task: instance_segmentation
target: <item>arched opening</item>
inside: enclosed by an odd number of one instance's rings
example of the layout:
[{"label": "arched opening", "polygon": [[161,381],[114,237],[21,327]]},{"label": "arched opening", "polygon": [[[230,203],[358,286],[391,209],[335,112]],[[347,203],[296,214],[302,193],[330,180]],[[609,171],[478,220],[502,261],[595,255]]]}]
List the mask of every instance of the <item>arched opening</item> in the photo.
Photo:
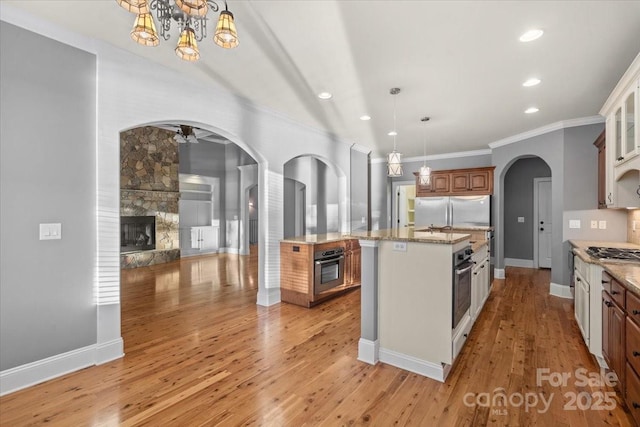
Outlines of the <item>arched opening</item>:
[{"label": "arched opening", "polygon": [[343,196],[346,192],[344,174],[335,166],[326,160],[312,155],[303,155],[291,159],[284,164],[283,171],[284,182],[283,195],[283,234],[285,238],[305,235],[324,234],[344,231],[345,215],[344,211],[345,201]]},{"label": "arched opening", "polygon": [[502,201],[501,208],[501,214],[503,221],[502,243],[504,250],[504,266],[536,268],[551,268],[552,251],[553,243],[552,238],[553,226],[560,227],[561,224],[553,224],[552,187],[552,172],[550,166],[541,158],[537,156],[521,156],[512,160],[503,170],[501,176]]}]

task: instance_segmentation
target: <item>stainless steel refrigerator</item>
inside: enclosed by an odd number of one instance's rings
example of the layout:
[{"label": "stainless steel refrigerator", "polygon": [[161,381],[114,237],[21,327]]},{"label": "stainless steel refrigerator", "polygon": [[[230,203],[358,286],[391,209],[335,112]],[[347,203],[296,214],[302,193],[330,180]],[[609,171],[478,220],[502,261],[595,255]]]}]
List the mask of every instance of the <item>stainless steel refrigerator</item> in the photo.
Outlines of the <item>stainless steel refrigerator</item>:
[{"label": "stainless steel refrigerator", "polygon": [[424,197],[415,199],[415,228],[425,228],[430,226],[439,227],[449,226],[454,227],[491,226],[491,198],[487,195],[483,196],[457,196],[435,197]]}]

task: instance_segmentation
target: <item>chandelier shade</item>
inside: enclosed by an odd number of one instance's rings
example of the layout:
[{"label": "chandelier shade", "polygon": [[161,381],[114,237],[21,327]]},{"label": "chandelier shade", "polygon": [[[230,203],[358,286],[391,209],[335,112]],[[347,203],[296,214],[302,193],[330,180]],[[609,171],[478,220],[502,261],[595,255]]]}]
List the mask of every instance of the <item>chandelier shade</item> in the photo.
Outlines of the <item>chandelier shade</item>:
[{"label": "chandelier shade", "polygon": [[159,43],[159,38],[157,34],[152,15],[149,13],[144,13],[137,16],[134,26],[130,34],[132,39],[138,43],[145,46],[157,46]]},{"label": "chandelier shade", "polygon": [[174,0],[179,9],[185,13],[192,16],[205,16],[208,11],[208,5],[206,0]]},{"label": "chandelier shade", "polygon": [[431,181],[431,168],[430,168],[426,166],[422,166],[420,167],[419,176],[419,181],[420,185],[430,185]]},{"label": "chandelier shade", "polygon": [[175,50],[177,56],[186,61],[197,61],[200,56],[199,51],[197,45],[195,31],[187,26],[182,32],[179,39],[178,44]]},{"label": "chandelier shade", "polygon": [[117,3],[126,10],[131,13],[140,14],[144,14],[149,13],[149,8],[148,4],[146,0],[116,0]]},{"label": "chandelier shade", "polygon": [[223,10],[220,15],[214,36],[214,42],[219,46],[226,49],[235,48],[239,43],[233,14],[227,10]]}]

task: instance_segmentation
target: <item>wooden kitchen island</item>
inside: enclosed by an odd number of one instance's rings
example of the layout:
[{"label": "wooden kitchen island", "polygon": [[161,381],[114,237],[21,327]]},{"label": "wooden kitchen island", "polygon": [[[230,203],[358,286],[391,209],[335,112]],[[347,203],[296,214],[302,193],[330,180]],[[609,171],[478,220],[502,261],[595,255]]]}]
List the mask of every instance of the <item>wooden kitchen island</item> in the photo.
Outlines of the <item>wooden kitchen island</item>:
[{"label": "wooden kitchen island", "polygon": [[412,227],[399,229],[352,233],[352,237],[359,239],[362,250],[361,329],[358,353],[358,359],[374,365],[380,361],[444,382],[457,355],[464,344],[473,323],[473,317],[467,312],[453,329],[453,297],[452,286],[453,280],[454,254],[470,246],[470,235],[461,233],[436,233],[414,231]]},{"label": "wooden kitchen island", "polygon": [[[330,233],[319,235],[309,235],[284,239],[280,242],[281,288],[281,301],[307,307],[311,307],[330,298],[335,297],[360,286],[361,280],[360,268],[361,264],[361,250],[357,239],[353,239],[348,235],[340,233]],[[314,288],[315,276],[314,253],[324,251],[330,251],[338,248],[342,249],[343,262],[342,277],[341,283],[330,289],[319,291]]]}]

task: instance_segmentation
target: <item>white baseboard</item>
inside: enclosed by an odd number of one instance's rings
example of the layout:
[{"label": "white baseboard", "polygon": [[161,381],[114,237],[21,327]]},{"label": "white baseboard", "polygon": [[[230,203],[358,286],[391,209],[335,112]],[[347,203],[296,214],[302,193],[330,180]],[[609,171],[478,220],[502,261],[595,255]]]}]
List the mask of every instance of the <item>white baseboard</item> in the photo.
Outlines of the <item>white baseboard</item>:
[{"label": "white baseboard", "polygon": [[358,345],[358,360],[369,364],[374,365],[378,362],[379,344],[379,340],[373,341],[362,338],[360,338]]},{"label": "white baseboard", "polygon": [[124,356],[124,343],[122,338],[120,338],[104,343],[100,343],[95,346],[95,364],[98,365],[106,363]]},{"label": "white baseboard", "polygon": [[494,279],[505,279],[505,269],[494,268]]},{"label": "white baseboard", "polygon": [[441,382],[444,382],[449,370],[444,368],[446,367],[441,364],[437,364],[400,353],[391,350],[380,348],[379,353],[379,361],[428,377]]},{"label": "white baseboard", "polygon": [[270,306],[281,302],[281,297],[280,288],[270,288],[264,289],[260,288],[257,295],[257,305],[266,306]]},{"label": "white baseboard", "polygon": [[568,299],[572,299],[574,298],[570,291],[570,287],[568,286],[561,285],[553,282],[550,282],[550,292],[549,290],[550,295]]},{"label": "white baseboard", "polygon": [[91,366],[108,362],[123,356],[123,343],[121,338],[104,344],[88,346],[23,365],[0,372],[0,396],[14,392],[78,370]]},{"label": "white baseboard", "polygon": [[533,262],[533,260],[522,259],[508,258],[504,258],[504,260],[505,266],[520,267],[528,268],[532,268],[534,267]]},{"label": "white baseboard", "polygon": [[199,256],[203,255],[216,254],[220,251],[216,249],[211,249],[213,250],[207,250],[194,253],[186,254],[183,253],[185,252],[181,252],[181,258],[186,258]]},{"label": "white baseboard", "polygon": [[222,247],[218,249],[218,253],[239,254],[239,248],[232,248],[226,247]]}]

